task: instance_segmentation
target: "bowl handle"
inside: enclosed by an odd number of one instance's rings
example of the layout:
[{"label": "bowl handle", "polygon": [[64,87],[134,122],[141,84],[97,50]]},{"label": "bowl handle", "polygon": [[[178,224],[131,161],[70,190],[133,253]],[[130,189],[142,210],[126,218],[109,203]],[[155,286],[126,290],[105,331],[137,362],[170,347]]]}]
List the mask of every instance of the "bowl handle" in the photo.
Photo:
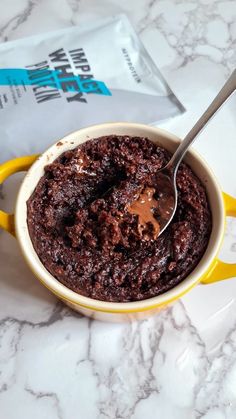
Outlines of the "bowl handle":
[{"label": "bowl handle", "polygon": [[[0,166],[0,184],[11,175],[17,172],[26,171],[27,171],[34,162],[38,157],[38,155],[33,155],[31,156],[27,156],[16,158],[12,160],[6,162],[1,165]],[[0,228],[2,228],[7,231],[14,236],[15,236],[14,216],[14,214],[10,214],[0,210]]]},{"label": "bowl handle", "polygon": [[[210,268],[208,272],[201,281],[204,284],[212,283],[215,282],[233,277],[236,277],[236,263],[226,263],[221,261],[217,258],[216,258]],[[236,217],[236,199],[232,197],[226,193],[223,193],[223,197],[224,201],[226,216]]]}]

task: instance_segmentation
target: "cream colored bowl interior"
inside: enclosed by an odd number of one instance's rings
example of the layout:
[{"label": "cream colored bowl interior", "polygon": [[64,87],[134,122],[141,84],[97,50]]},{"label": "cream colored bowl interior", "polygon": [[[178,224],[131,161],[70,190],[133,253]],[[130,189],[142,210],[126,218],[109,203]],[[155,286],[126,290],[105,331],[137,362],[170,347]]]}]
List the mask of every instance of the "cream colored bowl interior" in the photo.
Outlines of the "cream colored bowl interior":
[{"label": "cream colored bowl interior", "polygon": [[29,235],[27,225],[27,215],[26,202],[32,193],[39,180],[44,173],[44,166],[55,160],[61,153],[78,145],[90,139],[105,135],[109,135],[114,134],[119,135],[146,136],[152,141],[162,146],[173,153],[176,148],[180,140],[175,136],[161,129],[139,124],[119,123],[108,123],[79,130],[70,134],[52,146],[45,152],[44,152],[28,171],[23,181],[17,198],[15,218],[16,226],[16,233],[24,255],[29,265],[39,279],[50,289],[60,297],[74,303],[97,310],[108,310],[120,312],[129,310],[133,311],[146,309],[151,306],[162,304],[176,297],[176,295],[184,293],[188,289],[195,284],[204,273],[218,252],[224,229],[224,209],[222,195],[219,185],[214,175],[205,161],[193,150],[187,153],[184,161],[189,164],[196,174],[206,186],[208,196],[213,215],[213,229],[207,249],[199,264],[189,276],[174,288],[159,296],[142,301],[126,303],[116,303],[104,302],[92,299],[79,295],[63,285],[50,274],[45,268],[39,259],[32,245]]}]

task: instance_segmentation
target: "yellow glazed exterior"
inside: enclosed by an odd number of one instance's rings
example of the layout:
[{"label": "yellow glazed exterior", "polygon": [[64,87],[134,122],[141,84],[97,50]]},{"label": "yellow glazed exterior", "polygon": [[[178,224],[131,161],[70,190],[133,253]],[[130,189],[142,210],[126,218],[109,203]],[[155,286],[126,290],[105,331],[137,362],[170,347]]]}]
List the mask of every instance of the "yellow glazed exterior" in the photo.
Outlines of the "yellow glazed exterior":
[{"label": "yellow glazed exterior", "polygon": [[[17,172],[26,171],[27,171],[32,164],[33,164],[37,157],[38,156],[34,155],[32,156],[28,156],[16,158],[13,160],[8,161],[1,165],[0,166],[0,183],[1,185],[4,181],[6,179],[11,175]],[[12,214],[8,214],[5,212],[0,210],[0,226],[11,234],[15,235],[14,215]]]},{"label": "yellow glazed exterior", "polygon": [[185,160],[205,184],[213,215],[213,227],[211,237],[206,252],[196,268],[187,278],[174,288],[159,296],[142,301],[127,303],[113,303],[94,300],[80,295],[67,288],[54,278],[43,266],[33,248],[28,232],[26,217],[26,202],[43,174],[44,166],[50,163],[64,151],[75,147],[83,142],[95,137],[111,134],[145,136],[172,152],[176,149],[180,140],[173,135],[160,129],[140,124],[118,123],[111,123],[89,127],[75,132],[60,140],[40,156],[31,156],[16,158],[0,166],[0,184],[13,173],[20,171],[28,171],[18,193],[15,215],[0,211],[0,226],[17,237],[26,261],[39,280],[51,291],[72,308],[88,316],[107,321],[121,321],[140,318],[151,314],[177,299],[187,292],[200,281],[205,284],[236,276],[236,264],[229,264],[221,262],[217,256],[224,234],[225,216],[236,216],[236,199],[221,191],[216,179],[204,160],[193,150],[187,153]]}]

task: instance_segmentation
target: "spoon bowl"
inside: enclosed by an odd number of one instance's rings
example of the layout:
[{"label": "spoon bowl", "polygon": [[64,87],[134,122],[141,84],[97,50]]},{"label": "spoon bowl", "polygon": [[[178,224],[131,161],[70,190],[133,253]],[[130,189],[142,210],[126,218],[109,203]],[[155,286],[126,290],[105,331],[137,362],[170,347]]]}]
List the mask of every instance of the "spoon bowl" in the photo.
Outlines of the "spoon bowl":
[{"label": "spoon bowl", "polygon": [[165,167],[157,172],[155,179],[155,184],[158,204],[157,213],[157,217],[160,229],[159,231],[159,235],[165,230],[173,218],[176,210],[177,204],[177,191],[176,182],[172,178],[171,174],[168,169],[168,167]]}]

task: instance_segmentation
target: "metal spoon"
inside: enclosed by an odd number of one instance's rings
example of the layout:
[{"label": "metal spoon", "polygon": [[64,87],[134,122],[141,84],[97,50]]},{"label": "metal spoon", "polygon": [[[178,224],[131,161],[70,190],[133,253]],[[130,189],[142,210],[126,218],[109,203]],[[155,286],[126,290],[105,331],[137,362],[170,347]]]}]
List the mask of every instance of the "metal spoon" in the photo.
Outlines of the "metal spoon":
[{"label": "metal spoon", "polygon": [[207,109],[186,136],[179,146],[166,166],[158,171],[155,177],[156,190],[159,195],[158,202],[158,210],[160,229],[159,235],[167,228],[174,216],[177,205],[177,197],[178,195],[176,183],[176,174],[179,166],[185,154],[196,138],[205,127],[211,119],[220,108],[236,89],[236,70],[234,70],[231,76]]}]

